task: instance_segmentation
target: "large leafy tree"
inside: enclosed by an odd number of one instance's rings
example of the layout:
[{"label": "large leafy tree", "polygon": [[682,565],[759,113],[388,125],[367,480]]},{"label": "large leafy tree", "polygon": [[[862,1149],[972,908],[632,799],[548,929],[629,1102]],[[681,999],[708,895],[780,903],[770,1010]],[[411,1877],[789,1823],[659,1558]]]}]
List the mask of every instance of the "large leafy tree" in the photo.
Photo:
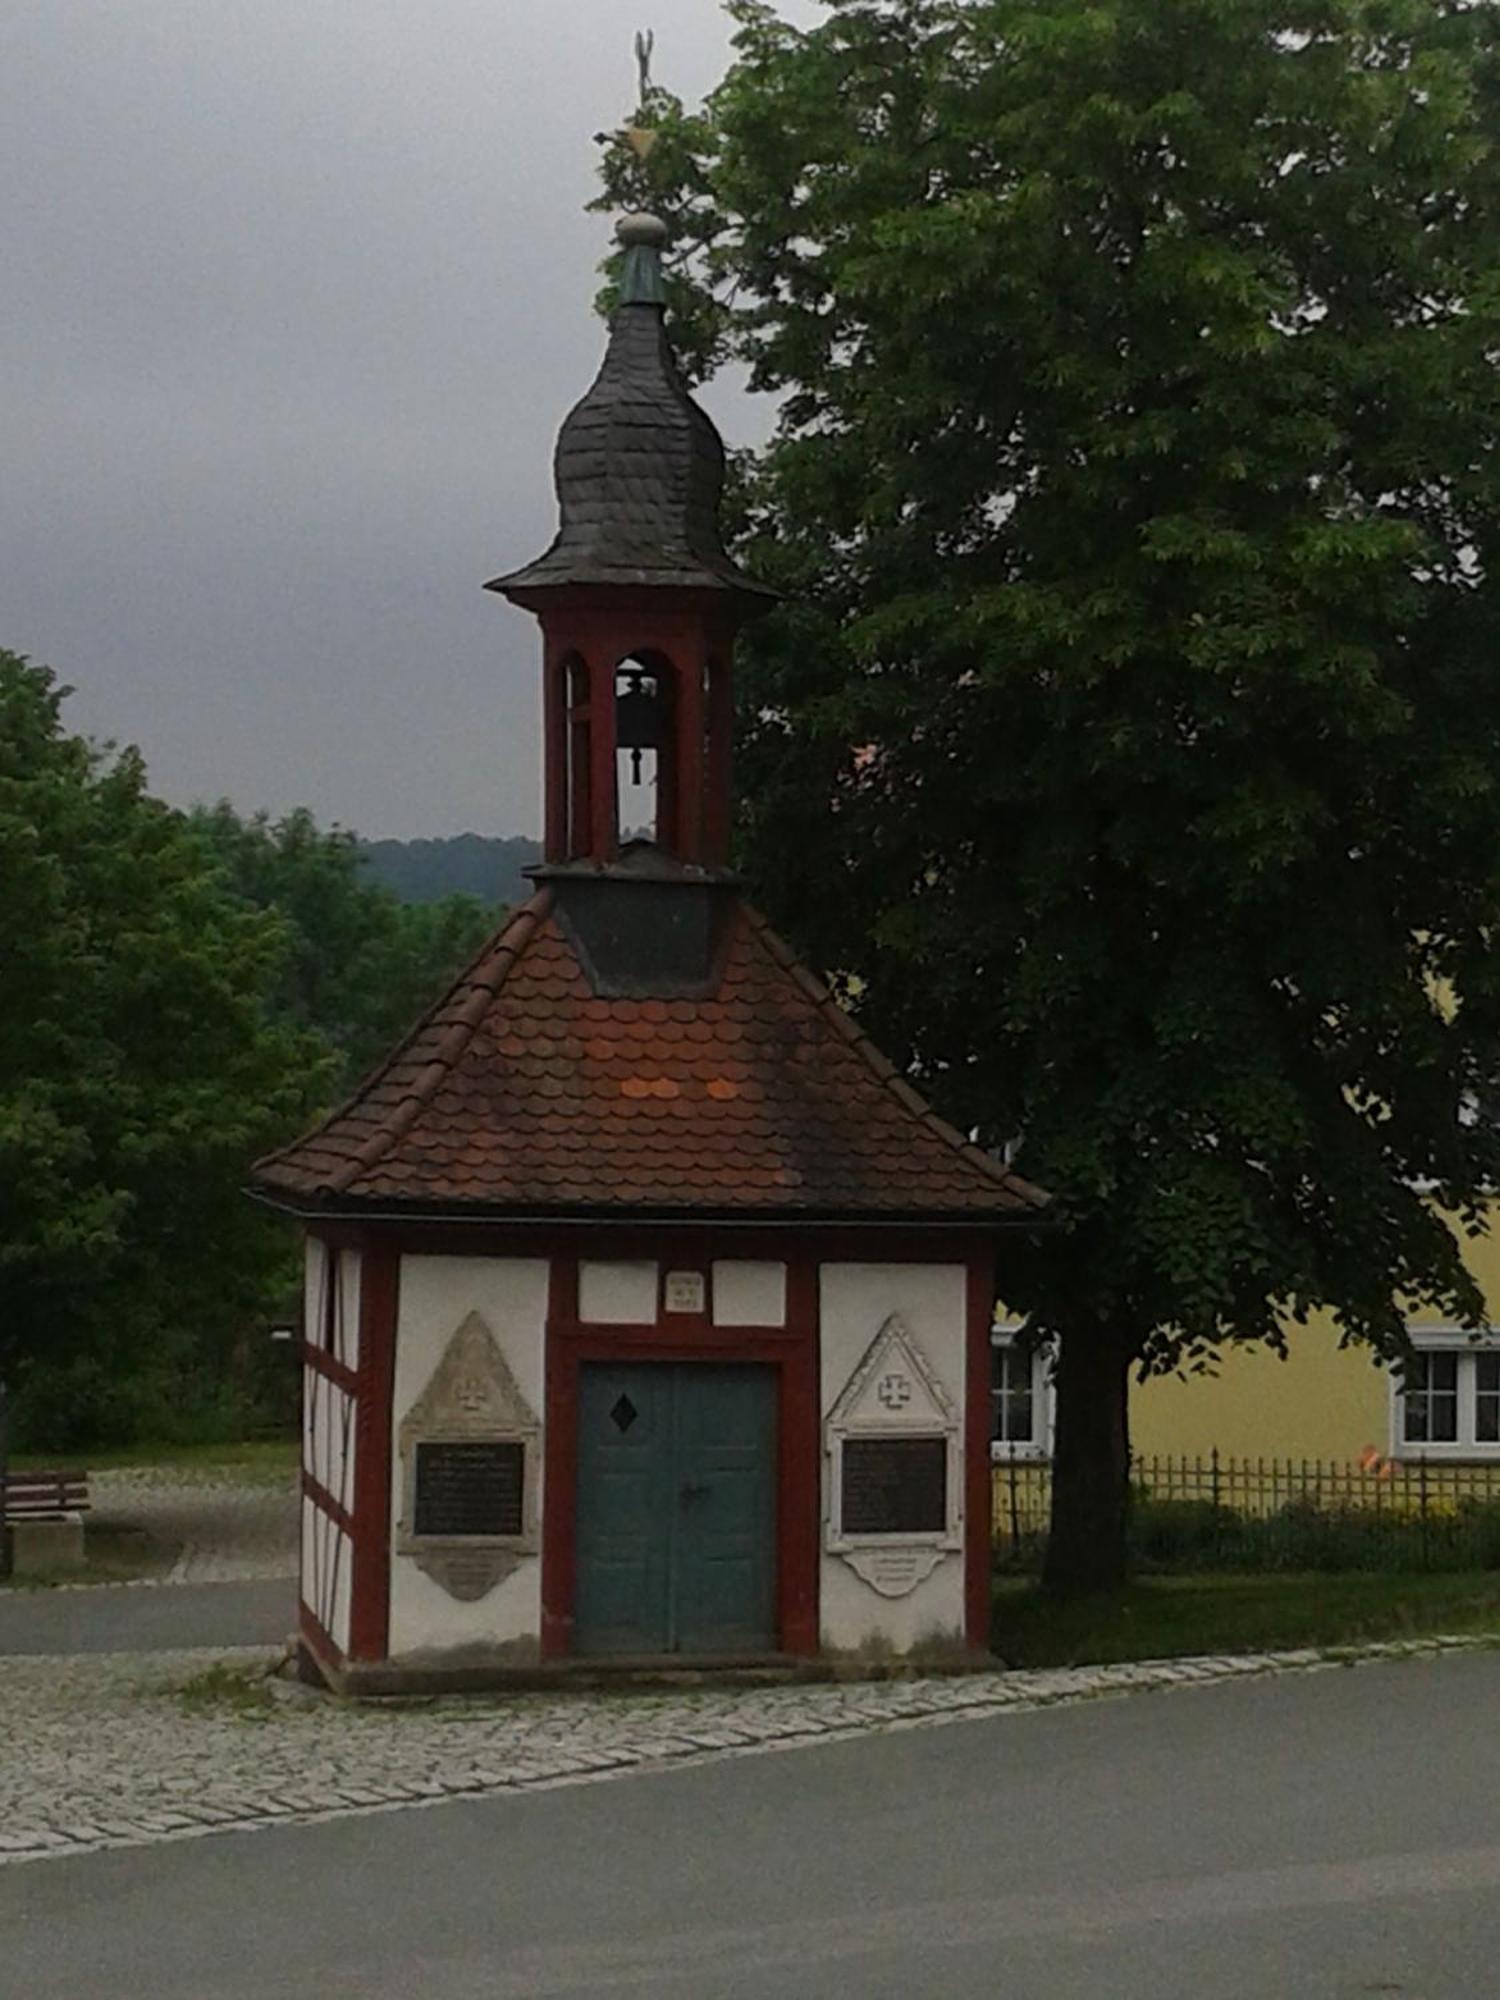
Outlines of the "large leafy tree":
[{"label": "large leafy tree", "polygon": [[339,1053],[339,1083],[347,1083],[373,1064],[435,999],[495,926],[499,913],[470,895],[454,894],[429,903],[403,902],[368,873],[355,834],[339,828],[321,828],[305,807],[274,822],[264,813],[245,820],[225,802],[192,813],[191,826],[236,893],[258,908],[276,912],[287,921],[286,948],[267,1002],[275,1016],[316,1031]]},{"label": "large leafy tree", "polygon": [[240,1194],[245,1162],[293,1129],[328,1091],[332,1066],[325,1042],[273,1017],[268,1006],[286,951],[285,925],[231,893],[183,817],[149,795],[137,753],[103,751],[65,729],[60,709],[66,693],[46,670],[0,651],[0,903],[6,922],[0,957],[0,1366],[36,1441],[62,1445],[123,1437],[209,1383],[244,1328],[274,1300],[286,1274],[283,1235]]},{"label": "large leafy tree", "polygon": [[607,149],[606,200],[665,205],[678,227],[681,319],[699,373],[736,358],[781,399],[774,440],[747,473],[744,553],[790,600],[746,647],[743,856],[762,895],[809,952],[851,976],[871,1028],[949,1113],[995,1143],[1023,1139],[1025,1170],[1057,1190],[1069,1227],[1005,1262],[1004,1293],[1058,1349],[1052,1581],[1109,1586],[1123,1573],[1128,1373],[1207,1365],[1222,1342],[1284,1342],[1288,1325],[1331,1306],[1349,1338],[1400,1359],[1404,1301],[1420,1294],[1467,1321],[1483,1309],[1458,1253],[1494,1178],[1500,910],[1500,15],[1473,0],[844,0],[804,32],[753,0],[732,0],[738,55],[701,117],[655,94],[656,150]]},{"label": "large leafy tree", "polygon": [[309,1119],[409,1026],[486,935],[494,915],[470,897],[406,906],[364,874],[353,835],[319,829],[309,812],[242,820],[226,805],[182,815],[150,796],[139,754],[104,750],[65,730],[62,689],[47,670],[0,651],[0,901],[8,925],[0,962],[0,1382],[8,1381],[32,1442],[87,1445],[124,1439],[215,1398],[268,1311],[284,1307],[293,1261],[286,1228],[242,1196],[246,1164]]}]

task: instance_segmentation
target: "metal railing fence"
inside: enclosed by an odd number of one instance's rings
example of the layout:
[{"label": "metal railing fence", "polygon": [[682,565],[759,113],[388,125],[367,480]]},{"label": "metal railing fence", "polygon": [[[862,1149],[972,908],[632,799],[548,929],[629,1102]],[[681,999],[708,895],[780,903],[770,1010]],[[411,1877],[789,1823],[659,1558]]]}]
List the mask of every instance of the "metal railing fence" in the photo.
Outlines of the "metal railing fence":
[{"label": "metal railing fence", "polygon": [[[1500,1569],[1500,1463],[1457,1463],[1421,1457],[1393,1461],[1372,1452],[1352,1461],[1227,1457],[1214,1450],[1202,1457],[1137,1457],[1131,1467],[1130,1543],[1133,1563],[1143,1572],[1200,1569]],[[1038,1564],[1045,1546],[1051,1501],[1051,1467],[1045,1462],[1008,1461],[993,1466],[993,1530],[997,1564],[1022,1571]]]}]

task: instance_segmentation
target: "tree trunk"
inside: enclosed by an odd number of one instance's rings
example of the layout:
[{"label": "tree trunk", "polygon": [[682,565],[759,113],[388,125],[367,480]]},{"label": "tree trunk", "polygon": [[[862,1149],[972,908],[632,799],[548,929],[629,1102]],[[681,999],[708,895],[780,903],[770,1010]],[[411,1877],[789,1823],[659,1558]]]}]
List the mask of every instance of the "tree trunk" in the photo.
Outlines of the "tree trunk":
[{"label": "tree trunk", "polygon": [[11,1546],[10,1533],[6,1523],[6,1490],[9,1464],[10,1400],[6,1380],[0,1375],[0,1578],[8,1577],[11,1572]]},{"label": "tree trunk", "polygon": [[1060,1340],[1055,1383],[1056,1408],[1050,1530],[1041,1580],[1048,1589],[1076,1593],[1117,1591],[1125,1581],[1129,1462],[1127,1415],[1128,1359],[1126,1343],[1112,1330],[1084,1324],[1066,1332]]}]

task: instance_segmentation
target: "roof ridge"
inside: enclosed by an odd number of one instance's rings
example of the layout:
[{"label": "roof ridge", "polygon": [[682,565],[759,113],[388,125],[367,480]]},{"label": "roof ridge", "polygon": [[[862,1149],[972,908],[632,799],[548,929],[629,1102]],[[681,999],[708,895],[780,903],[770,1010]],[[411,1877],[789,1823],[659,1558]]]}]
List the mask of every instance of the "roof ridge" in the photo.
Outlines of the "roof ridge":
[{"label": "roof ridge", "polygon": [[[419,1073],[412,1088],[379,1123],[375,1132],[327,1181],[329,1191],[341,1194],[382,1159],[411,1128],[446,1074],[462,1056],[489,1007],[551,909],[552,890],[544,885],[511,914],[401,1039],[314,1128],[320,1132],[356,1108],[367,1093],[414,1044],[461,989],[470,988],[432,1056]],[[285,1148],[278,1148],[255,1162],[252,1175],[275,1162]],[[297,1149],[308,1142],[305,1136],[291,1143]],[[493,966],[493,977],[483,976]]]},{"label": "roof ridge", "polygon": [[828,985],[810,972],[759,911],[747,901],[741,901],[741,910],[777,963],[790,973],[838,1033],[847,1041],[888,1094],[970,1164],[1032,1206],[1041,1209],[1050,1205],[1050,1197],[985,1151],[934,1110],[840,1004]]}]

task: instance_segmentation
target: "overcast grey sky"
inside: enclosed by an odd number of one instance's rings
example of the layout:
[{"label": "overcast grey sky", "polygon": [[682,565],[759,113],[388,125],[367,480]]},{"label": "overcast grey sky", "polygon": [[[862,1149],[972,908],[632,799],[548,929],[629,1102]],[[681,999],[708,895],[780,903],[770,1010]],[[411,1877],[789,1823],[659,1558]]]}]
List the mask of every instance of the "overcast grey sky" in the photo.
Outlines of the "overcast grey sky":
[{"label": "overcast grey sky", "polygon": [[[654,26],[658,79],[692,100],[713,84],[728,59],[727,25],[713,0],[7,0],[0,12],[0,320],[6,430],[0,493],[0,645],[50,663],[75,689],[71,726],[141,745],[155,790],[178,803],[227,796],[243,809],[301,804],[370,835],[532,831],[537,821],[537,652],[532,621],[479,589],[484,579],[540,552],[555,526],[549,455],[557,424],[594,374],[604,335],[590,308],[607,223],[581,212],[593,189],[593,132],[618,124],[634,98],[633,31]],[[723,391],[706,399],[731,441],[764,434],[766,413]]]}]

